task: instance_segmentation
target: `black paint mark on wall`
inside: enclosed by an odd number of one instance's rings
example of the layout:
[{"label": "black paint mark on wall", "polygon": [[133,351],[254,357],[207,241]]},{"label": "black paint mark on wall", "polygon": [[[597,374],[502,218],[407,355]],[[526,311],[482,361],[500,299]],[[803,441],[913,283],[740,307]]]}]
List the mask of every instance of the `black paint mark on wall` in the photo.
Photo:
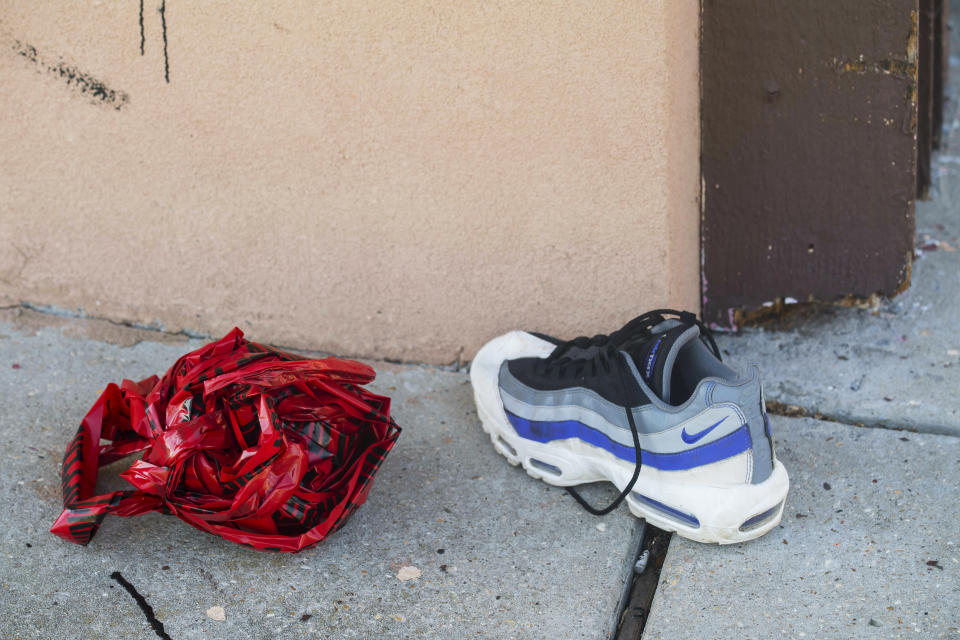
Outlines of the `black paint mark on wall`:
[{"label": "black paint mark on wall", "polygon": [[168,43],[167,38],[166,13],[165,8],[165,0],[161,0],[161,4],[159,10],[161,18],[163,41],[164,65],[165,79],[168,84],[170,82],[169,73]]},{"label": "black paint mark on wall", "polygon": [[19,55],[36,66],[39,70],[44,71],[66,82],[67,86],[93,99],[98,103],[110,106],[119,111],[129,103],[129,97],[127,93],[109,88],[101,81],[86,73],[82,72],[76,67],[59,60],[54,63],[45,60],[32,45],[26,44],[19,41],[14,41],[13,50]]},{"label": "black paint mark on wall", "polygon": [[[165,80],[169,85],[170,79],[166,14],[166,1],[162,0],[157,10],[160,16],[161,22],[163,46],[164,68],[164,76]],[[140,50],[141,57],[145,55],[145,39],[144,16],[144,0],[139,0],[139,7]]]}]

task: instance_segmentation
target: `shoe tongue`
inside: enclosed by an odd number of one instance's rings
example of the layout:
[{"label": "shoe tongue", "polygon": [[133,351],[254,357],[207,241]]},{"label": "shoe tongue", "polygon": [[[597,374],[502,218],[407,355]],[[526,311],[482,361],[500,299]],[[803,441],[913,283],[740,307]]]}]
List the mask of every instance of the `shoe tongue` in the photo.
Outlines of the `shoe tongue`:
[{"label": "shoe tongue", "polygon": [[654,392],[666,403],[670,403],[670,394],[673,369],[679,352],[685,345],[699,337],[699,328],[695,325],[679,324],[660,333],[655,333],[650,339],[631,354],[643,379]]}]

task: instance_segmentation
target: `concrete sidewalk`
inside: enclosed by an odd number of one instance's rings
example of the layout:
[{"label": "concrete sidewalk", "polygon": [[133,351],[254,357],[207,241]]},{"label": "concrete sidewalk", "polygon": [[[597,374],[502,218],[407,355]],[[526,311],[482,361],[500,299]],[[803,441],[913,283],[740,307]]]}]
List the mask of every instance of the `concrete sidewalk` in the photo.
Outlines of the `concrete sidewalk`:
[{"label": "concrete sidewalk", "polygon": [[[60,510],[59,467],[65,445],[106,383],[166,370],[183,353],[201,343],[110,345],[89,336],[130,343],[143,337],[161,337],[92,321],[63,321],[27,312],[0,324],[0,440],[4,447],[0,507],[5,515],[0,525],[0,638],[157,637],[133,598],[110,575],[118,571],[152,607],[170,638],[336,637],[336,638],[609,638],[639,539],[639,522],[624,509],[599,519],[587,514],[562,491],[531,479],[495,453],[478,423],[466,373],[375,363],[379,377],[372,387],[378,392],[394,397],[394,415],[404,429],[396,447],[381,468],[368,501],[345,526],[318,547],[294,556],[253,551],[193,529],[178,519],[152,514],[129,519],[109,517],[87,549],[56,538],[47,532]],[[414,566],[423,574],[407,583],[397,579],[400,566]],[[213,606],[223,607],[226,620],[218,623],[204,613]],[[612,491],[598,490],[593,497],[611,499]]]},{"label": "concrete sidewalk", "polygon": [[960,638],[960,509],[955,498],[960,492],[960,438],[863,428],[808,419],[775,418],[772,422],[780,458],[791,474],[791,487],[781,525],[762,538],[745,544],[720,547],[696,544],[673,535],[654,604],[643,638],[830,638],[915,636],[945,638]]},{"label": "concrete sidewalk", "polygon": [[[639,522],[624,509],[599,519],[588,515],[562,491],[533,480],[497,456],[477,421],[466,373],[373,362],[380,375],[373,389],[394,398],[394,414],[405,431],[378,475],[369,500],[342,529],[317,548],[294,556],[252,551],[199,532],[176,519],[153,514],[129,519],[110,517],[87,549],[67,543],[46,532],[60,510],[59,462],[76,426],[107,382],[161,371],[199,343],[89,320],[69,320],[17,309],[0,314],[0,435],[5,449],[0,505],[6,514],[0,527],[0,638],[157,637],[137,603],[110,575],[118,571],[150,605],[168,637],[379,637],[610,638],[639,541]],[[832,637],[960,636],[960,553],[957,539],[960,443],[948,421],[909,418],[914,407],[940,406],[931,416],[950,415],[956,369],[951,365],[911,387],[901,380],[893,393],[918,400],[916,404],[886,401],[883,425],[932,432],[919,433],[845,423],[867,385],[822,394],[835,405],[831,421],[774,416],[778,453],[791,473],[792,485],[782,525],[760,540],[729,547],[696,544],[673,536],[645,633],[645,638]],[[870,354],[864,372],[880,384],[901,374],[903,341],[886,352],[871,345],[891,317],[853,309],[810,321],[787,333],[752,331],[719,339],[734,363],[760,359],[770,397],[792,404],[806,400],[788,390],[830,374],[830,367],[784,369],[778,342],[789,341],[794,356],[814,359],[849,324],[842,366]],[[906,358],[935,363],[952,338],[948,304],[924,311],[930,342],[919,341]],[[920,293],[940,271],[952,268],[953,252],[932,252],[918,263],[915,285]],[[406,583],[396,577],[401,566],[417,566],[422,576]],[[956,278],[936,280],[944,297],[960,292]],[[611,499],[611,489],[591,487],[593,499]],[[225,620],[212,620],[206,611],[222,606]],[[918,318],[905,313],[899,321],[908,324]]]}]

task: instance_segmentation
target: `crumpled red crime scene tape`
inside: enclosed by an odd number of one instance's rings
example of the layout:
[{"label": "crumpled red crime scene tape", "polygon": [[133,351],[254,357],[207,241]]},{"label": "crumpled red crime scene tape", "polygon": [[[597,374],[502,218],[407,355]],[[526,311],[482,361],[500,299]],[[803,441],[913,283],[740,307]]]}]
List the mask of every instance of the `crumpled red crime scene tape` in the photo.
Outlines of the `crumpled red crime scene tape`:
[{"label": "crumpled red crime scene tape", "polygon": [[[180,358],[161,380],[154,376],[136,383],[125,379],[120,386],[110,383],[86,416],[66,451],[62,467],[63,511],[50,531],[78,544],[88,544],[106,515],[134,516],[153,511],[172,513],[199,529],[257,549],[294,552],[311,547],[342,526],[351,513],[366,500],[374,475],[402,431],[389,416],[390,398],[372,394],[359,386],[374,380],[375,371],[362,363],[334,358],[312,360],[250,342],[236,328],[225,337]],[[141,450],[144,455],[120,475],[136,488],[94,496],[98,468]]]}]

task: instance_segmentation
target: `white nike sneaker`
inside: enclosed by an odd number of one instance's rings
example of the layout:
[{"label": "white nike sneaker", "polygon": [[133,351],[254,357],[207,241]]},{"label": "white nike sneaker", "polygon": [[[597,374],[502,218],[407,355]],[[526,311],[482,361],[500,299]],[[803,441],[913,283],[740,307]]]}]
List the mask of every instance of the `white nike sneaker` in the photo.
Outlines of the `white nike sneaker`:
[{"label": "white nike sneaker", "polygon": [[[638,317],[613,334],[562,342],[546,335],[514,331],[485,344],[469,369],[479,416],[497,451],[515,465],[520,463],[529,475],[565,488],[591,513],[606,514],[625,499],[632,513],[655,526],[693,540],[725,544],[745,541],[761,536],[779,523],[789,485],[787,471],[776,458],[757,367],[740,374],[724,364],[709,332],[692,313],[658,309]],[[614,483],[622,494],[606,509],[594,509],[570,486],[604,480]]]}]

